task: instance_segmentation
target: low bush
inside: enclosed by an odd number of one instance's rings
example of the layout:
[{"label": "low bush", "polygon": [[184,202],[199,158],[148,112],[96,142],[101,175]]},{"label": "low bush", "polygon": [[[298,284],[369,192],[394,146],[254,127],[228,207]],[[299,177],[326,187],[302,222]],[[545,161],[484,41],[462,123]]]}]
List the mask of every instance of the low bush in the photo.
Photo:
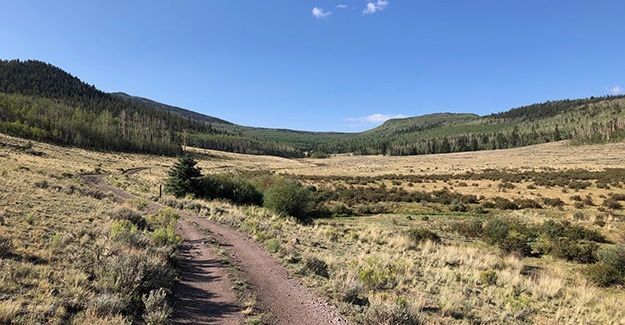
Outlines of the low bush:
[{"label": "low bush", "polygon": [[514,254],[523,257],[531,255],[533,249],[529,246],[527,237],[524,235],[516,234],[508,236],[499,242],[498,241],[498,246],[504,253],[509,254]]},{"label": "low bush", "polygon": [[466,205],[461,202],[454,200],[449,206],[449,210],[452,212],[466,212],[468,209]]},{"label": "low bush", "polygon": [[491,286],[496,285],[498,278],[497,272],[493,270],[488,270],[480,272],[480,280],[483,284]]},{"label": "low bush", "polygon": [[307,220],[308,214],[312,209],[314,203],[312,193],[298,182],[293,180],[289,180],[285,179],[274,183],[265,191],[264,206],[278,214],[288,216],[294,217],[300,221],[304,222]]},{"label": "low bush", "polygon": [[517,205],[519,209],[542,209],[542,207],[537,201],[530,199],[518,199],[513,201],[513,203]]},{"label": "low bush", "polygon": [[602,262],[612,266],[619,270],[625,275],[625,243],[621,243],[616,245],[603,248],[597,252],[598,260]]},{"label": "low bush", "polygon": [[166,227],[168,228],[157,228],[151,233],[150,237],[155,244],[159,246],[174,245],[178,245],[182,244],[183,240],[180,236],[175,233],[175,227],[171,226]]},{"label": "low bush", "polygon": [[517,210],[520,208],[515,203],[505,198],[501,197],[495,197],[494,199],[493,197],[494,203],[494,208],[496,208],[502,210]]},{"label": "low bush", "polygon": [[542,200],[545,205],[552,207],[560,208],[564,206],[565,204],[566,203],[559,198],[543,198]]},{"label": "low bush", "polygon": [[398,298],[392,302],[377,302],[371,305],[366,311],[362,320],[362,324],[367,325],[417,325],[426,323],[425,319],[421,316],[417,310],[408,303],[405,299]]},{"label": "low bush", "polygon": [[264,244],[267,250],[272,253],[276,253],[279,251],[281,244],[280,246],[280,241],[274,238],[270,238],[265,241]]},{"label": "low bush", "polygon": [[198,196],[205,199],[225,199],[240,205],[262,205],[263,201],[263,195],[253,184],[246,180],[241,178],[235,178],[234,176],[225,174],[219,174],[215,175],[207,175],[200,178],[198,187],[199,189]]},{"label": "low bush", "polygon": [[322,159],[329,158],[329,155],[327,153],[319,151],[314,151],[310,156],[310,158],[317,159]]},{"label": "low bush", "polygon": [[165,228],[172,226],[175,227],[176,221],[181,217],[171,209],[167,208],[168,209],[163,209],[159,210],[156,214],[151,214],[147,217],[147,221],[149,225],[152,229]]},{"label": "low bush", "polygon": [[410,228],[406,233],[407,236],[413,243],[418,244],[429,240],[433,242],[440,243],[441,239],[439,235],[432,231],[426,228]]},{"label": "low bush", "polygon": [[602,204],[604,206],[610,209],[616,210],[620,210],[623,208],[622,204],[618,201],[612,198],[606,198]]},{"label": "low bush", "polygon": [[603,262],[600,262],[595,264],[589,265],[585,270],[585,274],[587,279],[592,282],[599,286],[603,287],[607,287],[615,285],[619,285],[623,284],[623,276],[622,271],[611,265]]},{"label": "low bush", "polygon": [[496,218],[498,219],[491,219],[484,225],[483,234],[485,241],[490,244],[493,245],[503,241],[504,239],[508,237],[510,230],[510,226],[508,222],[502,219]]},{"label": "low bush", "polygon": [[360,215],[366,215],[371,213],[371,207],[367,204],[360,204],[355,207],[355,212]]},{"label": "low bush", "polygon": [[479,219],[475,218],[467,221],[456,222],[452,224],[450,230],[466,237],[482,237],[483,233],[483,222]]},{"label": "low bush", "polygon": [[173,308],[169,306],[166,297],[166,292],[161,287],[157,290],[151,290],[148,295],[143,294],[142,299],[145,308],[145,312],[143,314],[143,318],[147,325],[167,325],[173,323],[171,319]]},{"label": "low bush", "polygon": [[336,203],[330,209],[332,216],[345,216],[350,215],[352,214],[352,210],[344,204],[342,203]]},{"label": "low bush", "polygon": [[131,209],[127,208],[120,208],[113,211],[109,216],[114,220],[127,220],[137,227],[140,230],[145,230],[147,226],[147,222],[143,216],[139,213]]},{"label": "low bush", "polygon": [[558,258],[585,264],[593,263],[597,260],[595,254],[598,248],[597,243],[587,242],[579,243],[573,240],[566,238],[560,238],[552,243],[548,253]]}]

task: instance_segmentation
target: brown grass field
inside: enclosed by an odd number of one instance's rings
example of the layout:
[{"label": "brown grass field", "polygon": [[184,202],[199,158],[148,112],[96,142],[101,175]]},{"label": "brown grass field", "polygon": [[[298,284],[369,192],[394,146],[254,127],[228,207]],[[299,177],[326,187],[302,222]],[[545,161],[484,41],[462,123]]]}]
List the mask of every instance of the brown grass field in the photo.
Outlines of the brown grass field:
[{"label": "brown grass field", "polygon": [[[261,207],[237,207],[221,201],[206,202],[188,199],[195,213],[239,229],[259,241],[304,283],[335,304],[356,324],[393,323],[393,316],[411,315],[412,323],[445,324],[625,324],[624,293],[621,287],[602,288],[585,279],[586,265],[547,256],[521,258],[514,254],[502,254],[499,249],[478,239],[468,238],[450,230],[452,223],[477,217],[470,213],[450,213],[445,206],[415,202],[386,204],[385,213],[363,216],[340,216],[314,220],[313,225],[304,225],[275,215]],[[104,175],[108,183],[149,200],[156,197],[175,158],[115,153],[102,153],[55,146],[0,135],[0,238],[11,244],[0,246],[0,323],[113,324],[129,322],[107,302],[107,277],[93,279],[79,262],[84,251],[98,247],[134,254],[138,252],[110,243],[111,212],[120,207],[108,193],[91,194],[79,180],[79,174],[96,172]],[[530,181],[515,182],[513,188],[500,188],[501,181],[481,179],[464,181],[459,178],[437,179],[437,175],[477,173],[487,170],[505,171],[512,174],[524,171],[563,171],[575,169],[594,171],[625,167],[625,143],[585,146],[569,146],[565,141],[515,149],[439,155],[400,157],[338,155],[325,159],[287,159],[263,156],[252,156],[187,148],[196,153],[203,172],[241,174],[268,173],[297,178],[316,187],[333,187],[359,177],[380,177],[371,182],[410,191],[432,191],[446,188],[455,192],[492,198],[497,196],[514,199],[560,198],[565,205],[555,208],[490,211],[481,218],[502,218],[536,224],[549,220],[566,221],[597,231],[614,243],[622,243],[625,233],[623,212],[602,207],[601,202],[611,194],[625,194],[622,183],[599,188],[596,184],[577,190],[556,186],[532,186]],[[415,228],[425,228],[439,234],[441,241],[413,242],[405,232]],[[324,261],[328,268],[328,277],[316,275],[313,261]],[[410,184],[401,177],[431,175],[430,181]],[[594,205],[575,206],[573,196],[592,197]],[[144,204],[139,201],[126,206],[140,211]],[[149,263],[157,263],[160,255],[155,253]],[[122,173],[136,167],[137,173]]]}]

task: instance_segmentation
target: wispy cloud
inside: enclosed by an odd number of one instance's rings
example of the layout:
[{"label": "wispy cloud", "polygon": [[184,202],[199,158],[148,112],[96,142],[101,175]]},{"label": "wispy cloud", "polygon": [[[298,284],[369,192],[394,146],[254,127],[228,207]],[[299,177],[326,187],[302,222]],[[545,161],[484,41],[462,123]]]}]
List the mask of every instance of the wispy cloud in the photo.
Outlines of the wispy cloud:
[{"label": "wispy cloud", "polygon": [[618,85],[614,86],[616,87],[610,88],[606,88],[606,90],[615,95],[617,95],[621,93],[623,89]]},{"label": "wispy cloud", "polygon": [[377,113],[379,114],[374,114],[366,116],[360,117],[356,117],[346,118],[345,121],[349,122],[348,127],[358,127],[370,125],[375,125],[380,124],[390,119],[397,118],[403,118],[408,117],[402,114],[397,114],[393,115],[389,114],[381,114]]},{"label": "wispy cloud", "polygon": [[312,10],[312,15],[317,18],[321,19],[322,18],[328,17],[331,13],[331,11],[325,11],[321,8],[317,7],[314,7]]},{"label": "wispy cloud", "polygon": [[365,9],[363,11],[364,14],[372,14],[378,11],[384,10],[388,5],[389,2],[385,0],[377,0],[374,2],[368,2]]},{"label": "wispy cloud", "polygon": [[342,8],[340,9],[348,8],[349,6],[345,4],[340,4],[335,7],[337,8]]}]

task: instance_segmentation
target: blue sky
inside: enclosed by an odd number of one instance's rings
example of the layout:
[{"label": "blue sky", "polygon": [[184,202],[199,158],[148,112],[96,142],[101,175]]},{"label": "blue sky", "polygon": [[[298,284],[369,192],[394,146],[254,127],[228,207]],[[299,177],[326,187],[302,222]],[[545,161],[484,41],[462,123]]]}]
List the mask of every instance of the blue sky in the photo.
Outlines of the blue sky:
[{"label": "blue sky", "polygon": [[453,0],[283,0],[249,1],[234,0],[138,1],[15,0],[3,2],[0,23],[0,59],[36,59],[55,65],[106,92],[121,91],[214,116],[242,125],[315,131],[361,131],[377,126],[389,117],[414,116],[438,112],[467,112],[485,115],[520,106],[551,100],[620,94],[625,86],[625,18],[625,0],[553,0],[547,1]]}]

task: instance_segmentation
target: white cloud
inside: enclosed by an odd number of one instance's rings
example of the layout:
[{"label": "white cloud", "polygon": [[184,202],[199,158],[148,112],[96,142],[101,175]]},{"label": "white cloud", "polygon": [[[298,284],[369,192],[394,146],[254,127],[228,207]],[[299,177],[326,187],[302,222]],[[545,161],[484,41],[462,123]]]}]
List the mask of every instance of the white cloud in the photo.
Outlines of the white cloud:
[{"label": "white cloud", "polygon": [[322,18],[328,17],[331,13],[331,11],[329,11],[325,12],[322,8],[314,7],[312,10],[312,15],[317,18],[321,19]]},{"label": "white cloud", "polygon": [[340,9],[348,8],[348,5],[344,4],[340,4],[335,7],[337,8],[342,8]]},{"label": "white cloud", "polygon": [[362,117],[355,117],[344,119],[349,122],[350,122],[349,126],[354,127],[380,124],[390,119],[399,118],[403,118],[408,117],[402,114],[397,114],[393,115],[389,114],[381,114],[377,113],[379,114],[374,114]]},{"label": "white cloud", "polygon": [[621,93],[623,89],[618,85],[614,86],[616,87],[610,88],[606,88],[606,90],[615,95],[617,95]]},{"label": "white cloud", "polygon": [[364,14],[372,14],[378,11],[384,10],[387,6],[389,2],[385,0],[376,0],[376,2],[368,2],[365,9],[363,11]]}]

